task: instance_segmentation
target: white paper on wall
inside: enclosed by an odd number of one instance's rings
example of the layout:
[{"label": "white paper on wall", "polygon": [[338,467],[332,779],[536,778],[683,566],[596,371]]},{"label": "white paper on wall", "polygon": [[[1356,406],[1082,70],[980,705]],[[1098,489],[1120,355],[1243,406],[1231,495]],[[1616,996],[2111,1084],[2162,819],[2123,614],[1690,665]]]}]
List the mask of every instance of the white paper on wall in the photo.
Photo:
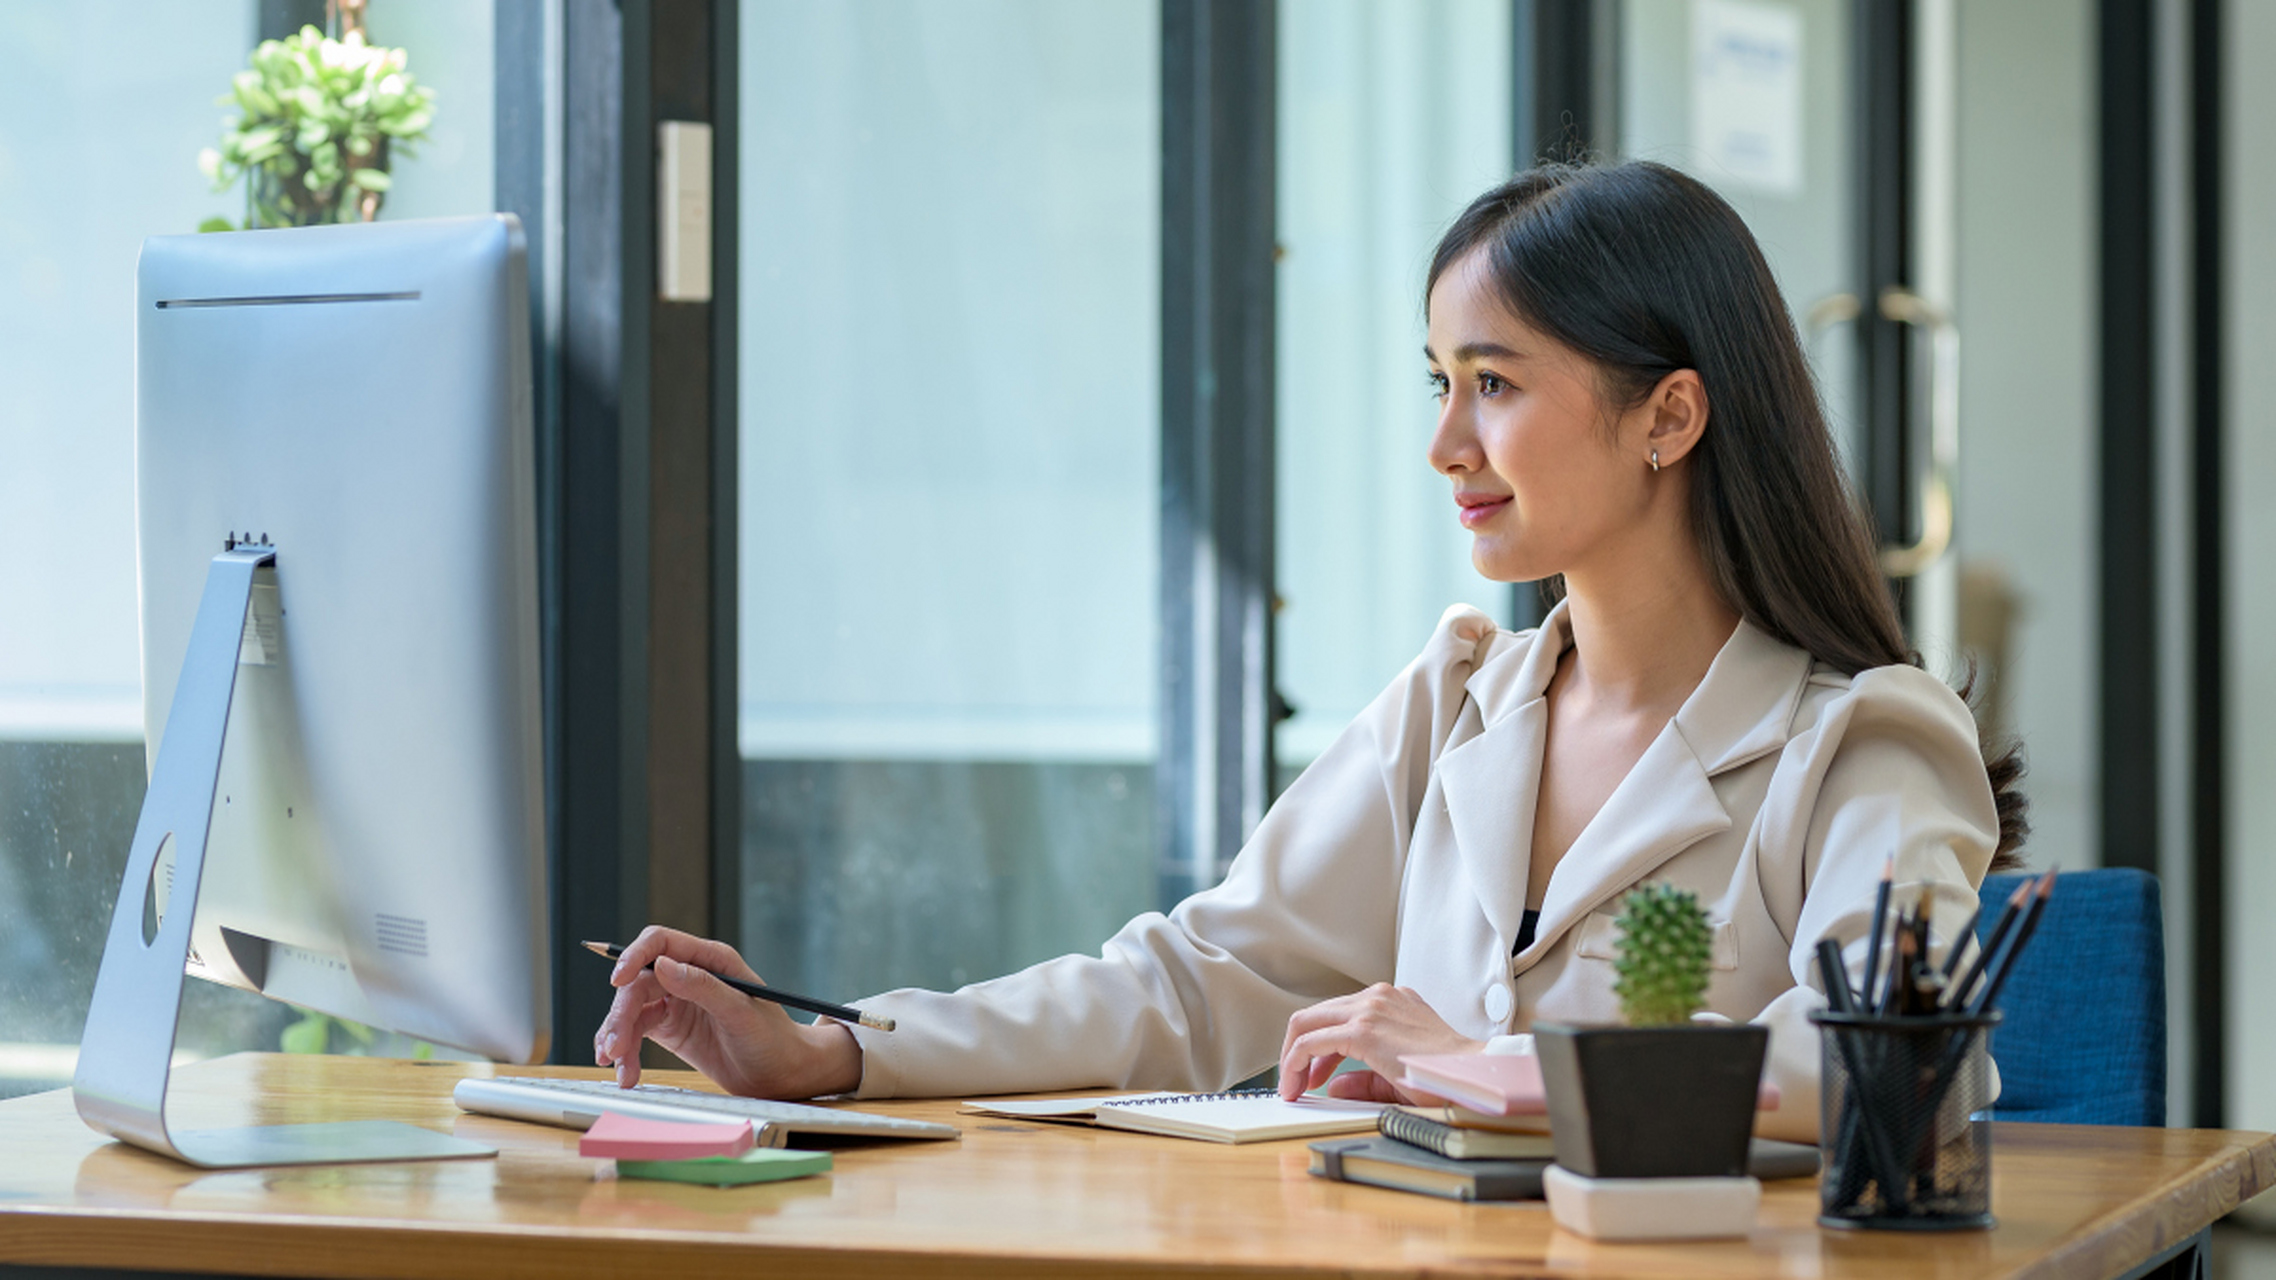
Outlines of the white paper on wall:
[{"label": "white paper on wall", "polygon": [[1802,142],[1802,20],[1799,11],[1783,5],[1736,0],[1698,0],[1692,10],[1693,75],[1691,81],[1692,143],[1709,176],[1778,194],[1799,194],[1803,185]]}]

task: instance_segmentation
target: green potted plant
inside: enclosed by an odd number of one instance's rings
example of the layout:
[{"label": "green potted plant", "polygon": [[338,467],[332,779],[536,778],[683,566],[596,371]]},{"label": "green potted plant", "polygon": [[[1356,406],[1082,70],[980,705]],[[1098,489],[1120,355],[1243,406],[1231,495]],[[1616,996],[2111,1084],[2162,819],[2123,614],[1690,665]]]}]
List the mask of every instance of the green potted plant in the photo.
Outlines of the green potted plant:
[{"label": "green potted plant", "polygon": [[1535,1027],[1557,1164],[1590,1178],[1744,1177],[1768,1033],[1757,1025],[1691,1021],[1704,1002],[1711,960],[1712,928],[1695,895],[1664,883],[1634,889],[1623,899],[1614,972],[1626,1025],[1591,1027],[1539,1024]]},{"label": "green potted plant", "polygon": [[281,40],[262,40],[219,104],[238,108],[218,147],[203,149],[198,163],[219,192],[242,179],[246,185],[246,214],[242,229],[221,218],[209,219],[199,230],[230,230],[375,220],[392,183],[391,164],[425,137],[433,119],[434,90],[418,84],[406,68],[406,50],[367,44],[358,6],[352,6],[353,22],[338,40],[311,26]]}]

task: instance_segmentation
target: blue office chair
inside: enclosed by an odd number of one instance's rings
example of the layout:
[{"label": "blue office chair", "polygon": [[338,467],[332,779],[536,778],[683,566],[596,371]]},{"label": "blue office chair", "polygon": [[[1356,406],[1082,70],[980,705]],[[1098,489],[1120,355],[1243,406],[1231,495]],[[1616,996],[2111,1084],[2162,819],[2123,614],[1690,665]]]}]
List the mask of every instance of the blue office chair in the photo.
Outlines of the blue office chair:
[{"label": "blue office chair", "polygon": [[[2021,954],[1996,1003],[2005,1016],[1990,1045],[2003,1087],[1992,1113],[1997,1120],[2163,1127],[2166,1101],[2166,1020],[2160,887],[2154,876],[2131,868],[2062,873],[2026,950]],[[1978,936],[1980,943],[2024,875],[1995,875],[1983,881]]]}]

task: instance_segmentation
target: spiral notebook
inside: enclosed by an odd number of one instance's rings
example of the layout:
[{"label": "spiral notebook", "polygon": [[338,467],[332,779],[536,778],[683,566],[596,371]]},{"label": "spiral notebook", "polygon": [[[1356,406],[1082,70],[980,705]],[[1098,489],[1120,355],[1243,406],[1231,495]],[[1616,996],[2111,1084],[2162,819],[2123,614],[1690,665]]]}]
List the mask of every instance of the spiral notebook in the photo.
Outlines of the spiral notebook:
[{"label": "spiral notebook", "polygon": [[1271,1089],[1208,1094],[1159,1093],[1079,1098],[1034,1099],[1022,1098],[968,1101],[962,1105],[970,1112],[1001,1117],[1090,1124],[1145,1133],[1228,1143],[1241,1143],[1373,1131],[1384,1104],[1310,1095],[1289,1103]]}]

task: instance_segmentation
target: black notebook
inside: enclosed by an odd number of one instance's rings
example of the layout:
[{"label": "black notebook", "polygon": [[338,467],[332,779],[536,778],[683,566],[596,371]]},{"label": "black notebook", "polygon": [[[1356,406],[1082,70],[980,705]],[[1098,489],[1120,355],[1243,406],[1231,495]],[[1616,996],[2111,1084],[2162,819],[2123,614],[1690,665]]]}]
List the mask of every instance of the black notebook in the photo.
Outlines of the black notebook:
[{"label": "black notebook", "polygon": [[[1536,1200],[1542,1196],[1542,1172],[1552,1161],[1548,1159],[1454,1159],[1390,1138],[1381,1136],[1310,1143],[1310,1173],[1335,1180],[1373,1185],[1466,1201]],[[1814,1175],[1819,1163],[1816,1147],[1754,1138],[1750,1148],[1749,1173],[1766,1180]]]},{"label": "black notebook", "polygon": [[1542,1171],[1553,1162],[1547,1159],[1511,1160],[1452,1159],[1391,1138],[1378,1136],[1310,1143],[1310,1172],[1316,1176],[1427,1194],[1461,1201],[1497,1201],[1542,1198]]}]

